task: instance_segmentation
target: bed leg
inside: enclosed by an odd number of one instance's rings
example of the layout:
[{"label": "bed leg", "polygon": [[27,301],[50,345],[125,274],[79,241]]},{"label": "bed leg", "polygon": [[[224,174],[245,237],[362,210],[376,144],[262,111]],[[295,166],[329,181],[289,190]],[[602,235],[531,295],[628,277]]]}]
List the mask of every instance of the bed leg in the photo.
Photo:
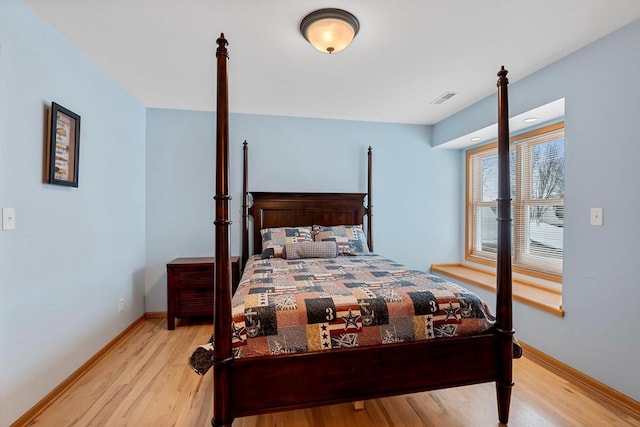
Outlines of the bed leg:
[{"label": "bed leg", "polygon": [[496,383],[497,398],[498,414],[499,421],[503,426],[508,424],[511,394],[513,383],[509,384],[502,384]]},{"label": "bed leg", "polygon": [[353,402],[354,410],[363,410],[364,408],[364,401],[362,400],[358,401],[355,401]]}]

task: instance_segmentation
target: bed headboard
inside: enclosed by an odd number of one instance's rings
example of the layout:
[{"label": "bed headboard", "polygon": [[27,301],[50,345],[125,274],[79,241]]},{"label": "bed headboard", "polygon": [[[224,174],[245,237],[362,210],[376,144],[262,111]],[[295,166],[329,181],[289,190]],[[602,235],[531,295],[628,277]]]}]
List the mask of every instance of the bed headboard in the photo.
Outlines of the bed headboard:
[{"label": "bed headboard", "polygon": [[[373,252],[372,221],[372,147],[368,148],[367,156],[368,160],[367,173],[367,193],[319,193],[297,192],[248,192],[248,145],[246,140],[243,144],[243,189],[242,214],[243,218],[242,233],[242,266],[247,261],[249,254],[249,216],[253,217],[253,230],[251,234],[253,238],[253,254],[258,254],[262,252],[261,237],[260,230],[265,228],[295,226],[303,226],[322,225],[326,226],[341,225],[364,225],[366,232],[368,248]],[[252,195],[253,203],[249,208],[249,195]],[[366,227],[363,219],[367,216]],[[366,207],[364,202],[366,197]]]},{"label": "bed headboard", "polygon": [[265,228],[290,226],[335,225],[355,225],[364,224],[365,207],[364,200],[367,195],[366,193],[306,193],[284,192],[251,192],[253,204],[248,213],[253,217],[253,253],[258,254],[262,251],[260,230]]}]

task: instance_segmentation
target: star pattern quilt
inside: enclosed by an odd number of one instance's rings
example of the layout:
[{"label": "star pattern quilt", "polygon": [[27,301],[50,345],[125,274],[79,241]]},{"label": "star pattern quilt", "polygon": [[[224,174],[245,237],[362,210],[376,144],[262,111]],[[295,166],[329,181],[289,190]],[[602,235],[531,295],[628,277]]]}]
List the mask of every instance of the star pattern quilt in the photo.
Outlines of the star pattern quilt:
[{"label": "star pattern quilt", "polygon": [[[495,320],[487,306],[478,296],[458,285],[436,276],[415,270],[378,255],[344,256],[325,259],[303,259],[289,260],[281,258],[261,259],[258,255],[250,258],[232,302],[232,345],[235,358],[313,351],[325,351],[340,348],[473,335],[483,333],[494,326]],[[196,372],[202,373],[209,369],[212,345],[212,341],[195,351],[191,363]]]}]

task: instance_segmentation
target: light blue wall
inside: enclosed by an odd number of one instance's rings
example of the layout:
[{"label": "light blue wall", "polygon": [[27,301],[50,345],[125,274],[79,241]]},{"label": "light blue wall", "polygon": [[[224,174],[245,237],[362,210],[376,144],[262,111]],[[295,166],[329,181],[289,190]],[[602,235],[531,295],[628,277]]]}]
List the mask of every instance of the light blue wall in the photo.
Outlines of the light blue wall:
[{"label": "light blue wall", "polygon": [[[17,230],[0,232],[0,373],[0,425],[9,425],[145,311],[166,311],[166,262],[178,256],[208,256],[213,254],[213,178],[215,116],[211,113],[146,109],[99,70],[18,0],[1,0],[0,7],[0,206],[16,208]],[[511,86],[511,113],[515,114],[565,96],[567,179],[564,301],[567,314],[564,320],[516,303],[516,326],[520,339],[638,400],[636,357],[639,349],[632,321],[637,321],[640,290],[633,266],[639,258],[639,233],[632,214],[638,210],[638,198],[618,196],[637,193],[632,174],[638,153],[638,84],[640,26],[638,22]],[[420,126],[232,114],[230,123],[232,191],[232,253],[239,254],[241,142],[250,141],[250,186],[251,190],[328,191],[366,192],[366,147],[374,147],[374,250],[422,270],[434,262],[456,262],[463,255],[463,161],[459,152],[429,148],[467,131],[486,126],[495,120],[495,100],[490,97],[433,128]],[[79,189],[63,188],[41,183],[46,106],[53,100],[82,115]],[[605,226],[597,229],[588,225],[590,207],[604,207]],[[125,297],[126,311],[119,315],[116,302]],[[490,301],[494,295],[477,292]]]},{"label": "light blue wall", "polygon": [[[640,229],[637,222],[640,203],[636,174],[640,152],[639,138],[640,128],[640,20],[632,24],[606,37],[514,84],[509,88],[511,113],[517,114],[559,98],[565,97],[565,138],[566,172],[563,301],[566,317],[560,318],[518,303],[514,307],[516,335],[525,342],[584,373],[635,399],[640,401],[640,370],[637,363],[640,348],[637,325],[640,320],[640,277],[636,271],[640,256]],[[465,133],[469,123],[481,128],[495,122],[496,99],[491,97],[434,126],[436,144]],[[604,227],[594,227],[589,224],[590,207],[604,207]],[[459,171],[464,176],[464,155],[460,156]],[[484,298],[493,300],[494,296],[477,289]],[[464,257],[461,239],[460,258]],[[465,194],[462,185],[459,194]],[[460,230],[465,228],[461,219]]]},{"label": "light blue wall", "polygon": [[[424,271],[432,262],[457,260],[461,204],[457,196],[460,186],[457,152],[430,149],[430,128],[425,126],[235,114],[230,114],[230,162],[232,205],[232,254],[240,254],[242,141],[249,142],[249,189],[255,191],[366,192],[367,160],[366,153],[369,145],[373,146],[373,234],[375,251]],[[211,113],[150,109],[147,114],[147,244],[146,311],[166,311],[166,263],[177,256],[213,256],[213,251],[215,115]]]},{"label": "light blue wall", "polygon": [[[145,253],[144,230],[145,108],[70,45],[22,3],[16,0],[2,0],[0,6],[0,207],[15,207],[17,228],[12,231],[0,231],[0,425],[7,426],[30,408],[143,313]],[[79,188],[67,188],[42,183],[43,148],[46,108],[53,100],[81,115]],[[125,298],[125,313],[118,313],[118,298]]]}]

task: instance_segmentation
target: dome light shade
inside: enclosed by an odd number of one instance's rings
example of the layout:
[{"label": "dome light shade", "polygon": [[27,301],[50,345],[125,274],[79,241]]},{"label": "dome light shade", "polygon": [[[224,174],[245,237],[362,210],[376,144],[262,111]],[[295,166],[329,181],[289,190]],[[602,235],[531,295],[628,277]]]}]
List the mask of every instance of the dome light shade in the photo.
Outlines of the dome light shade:
[{"label": "dome light shade", "polygon": [[315,11],[307,15],[301,22],[300,27],[300,31],[304,37],[313,47],[322,52],[331,54],[336,53],[346,48],[357,34],[359,30],[359,22],[355,16],[345,10],[328,8]]}]

